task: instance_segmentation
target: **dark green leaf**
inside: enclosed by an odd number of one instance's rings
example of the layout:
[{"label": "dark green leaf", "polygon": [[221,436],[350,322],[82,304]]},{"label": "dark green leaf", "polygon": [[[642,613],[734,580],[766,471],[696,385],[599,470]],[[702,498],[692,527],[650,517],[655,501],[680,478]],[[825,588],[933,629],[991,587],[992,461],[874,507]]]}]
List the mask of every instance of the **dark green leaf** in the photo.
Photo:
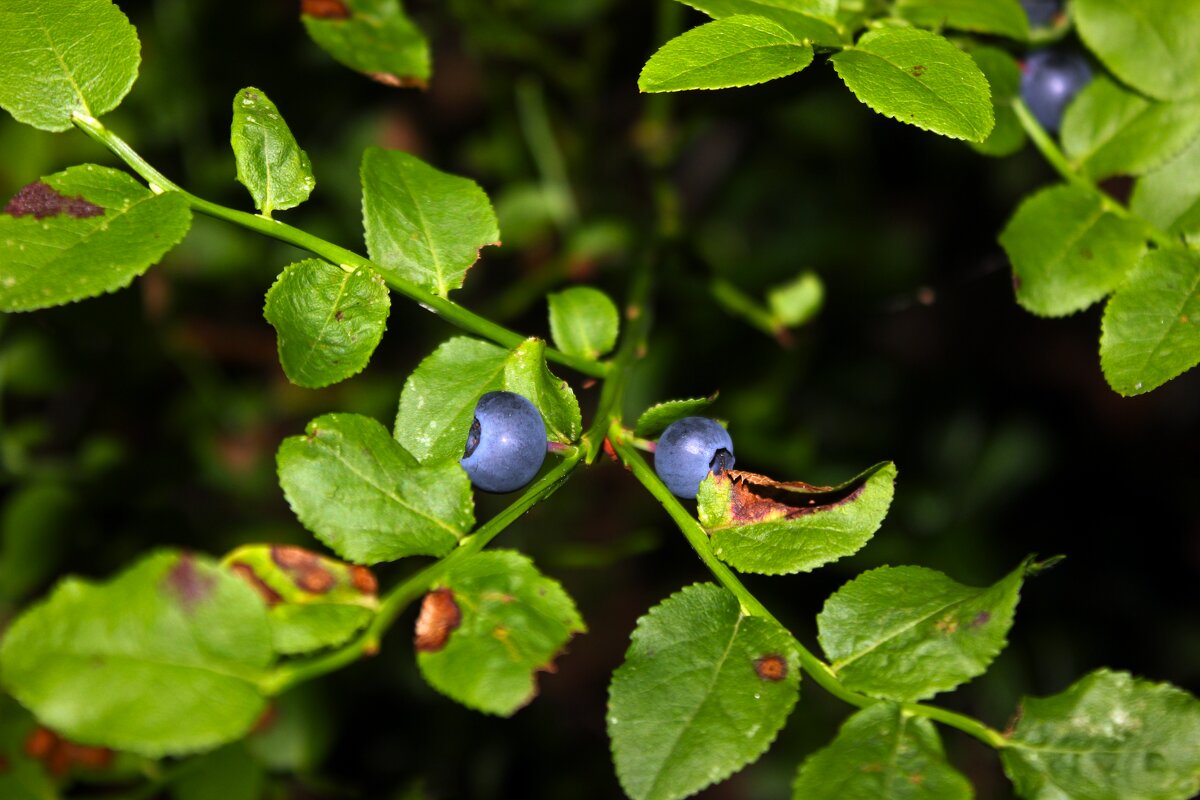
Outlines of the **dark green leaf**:
[{"label": "dark green leaf", "polygon": [[619,328],[619,314],[616,306],[610,298],[602,292],[591,287],[579,286],[548,295],[550,330],[555,347],[569,354],[595,359],[609,352],[615,344]]},{"label": "dark green leaf", "polygon": [[293,383],[309,388],[318,388],[338,382],[358,373],[365,367],[383,335],[390,308],[390,293],[382,278],[365,267],[351,273],[320,259],[308,259],[286,267],[267,293],[263,316],[277,330],[280,361],[285,373]]},{"label": "dark green leaf", "polygon": [[1184,152],[1157,170],[1146,175],[1137,182],[1131,201],[1131,210],[1163,230],[1188,235],[1200,234],[1200,136]]},{"label": "dark green leaf", "polygon": [[311,4],[312,13],[308,13],[309,3],[302,6],[306,11],[301,18],[309,35],[319,46],[340,63],[386,85],[401,87],[414,86],[424,88],[430,75],[429,46],[421,31],[409,20],[397,0],[331,0],[331,2]]},{"label": "dark green leaf", "polygon": [[1024,130],[1012,106],[1013,99],[1020,95],[1021,69],[1012,55],[998,48],[984,46],[971,50],[970,54],[989,82],[995,118],[995,126],[985,141],[969,143],[971,147],[982,154],[997,157],[1007,156],[1020,150],[1026,139]]},{"label": "dark green leaf", "polygon": [[57,483],[34,483],[10,492],[0,514],[0,601],[20,601],[54,573],[67,547],[66,536],[75,501],[74,493]]},{"label": "dark green leaf", "polygon": [[71,128],[73,113],[99,117],[117,107],[135,82],[140,61],[140,46],[135,29],[111,0],[33,0],[21,3],[6,2],[0,9],[0,105],[19,121],[45,130],[62,131]]},{"label": "dark green leaf", "polygon": [[1023,699],[1016,726],[1001,754],[1006,773],[1012,779],[1019,795],[1027,800],[1061,800],[1069,798],[1101,800],[1189,800],[1200,790],[1200,704],[1195,697],[1167,683],[1157,684],[1134,678],[1127,673],[1101,670],[1089,674],[1056,696]]},{"label": "dark green leaf", "polygon": [[293,688],[273,699],[271,714],[264,724],[257,726],[252,736],[247,739],[247,745],[257,760],[271,771],[310,774],[322,763],[340,728],[330,724],[334,713],[323,700],[324,690],[321,682],[311,682]]},{"label": "dark green leaf", "polygon": [[264,768],[253,758],[244,745],[239,743],[225,747],[190,762],[179,778],[171,784],[171,795],[174,800],[262,800],[266,777]]},{"label": "dark green leaf", "polygon": [[178,191],[155,195],[124,172],[93,165],[73,167],[27,186],[9,201],[0,215],[0,311],[24,311],[64,304],[123,288],[183,239],[192,221],[186,199]]},{"label": "dark green leaf", "polygon": [[725,778],[760,757],[768,749],[799,697],[799,662],[796,644],[788,632],[772,621],[743,615],[734,595],[711,584],[697,584],[672,595],[639,620],[623,664],[614,672],[610,688],[608,728],[617,775],[626,793],[634,800],[673,800],[683,798]]},{"label": "dark green leaf", "polygon": [[1178,99],[1200,96],[1200,0],[1072,0],[1070,8],[1080,35],[1088,46],[1113,73],[1124,82],[1144,93],[1162,99]]},{"label": "dark green leaf", "polygon": [[57,800],[58,794],[54,783],[44,764],[30,757],[26,751],[29,738],[37,726],[35,720],[13,700],[6,695],[0,694],[0,763],[4,768],[0,770],[0,796],[7,800]]},{"label": "dark green leaf", "polygon": [[1000,35],[1019,40],[1026,40],[1029,36],[1028,16],[1017,0],[897,0],[894,7],[897,15],[918,25],[938,28],[945,27],[977,33]]},{"label": "dark green leaf", "polygon": [[745,15],[764,17],[781,25],[801,40],[820,45],[839,46],[844,42],[844,38],[832,20],[835,11],[834,4],[825,2],[809,2],[805,0],[679,0],[685,4],[703,12],[716,20],[734,16]]},{"label": "dark green leaf", "polygon": [[650,438],[656,437],[672,423],[685,417],[699,415],[715,401],[718,395],[715,393],[706,398],[699,398],[668,401],[654,405],[642,413],[636,422],[635,435],[639,437]]},{"label": "dark green leaf", "polygon": [[251,87],[240,90],[234,99],[231,142],[236,158],[238,179],[250,192],[259,211],[269,218],[273,210],[283,210],[295,207],[307,199],[315,186],[310,160],[306,152],[301,149],[276,107],[261,90]]}]

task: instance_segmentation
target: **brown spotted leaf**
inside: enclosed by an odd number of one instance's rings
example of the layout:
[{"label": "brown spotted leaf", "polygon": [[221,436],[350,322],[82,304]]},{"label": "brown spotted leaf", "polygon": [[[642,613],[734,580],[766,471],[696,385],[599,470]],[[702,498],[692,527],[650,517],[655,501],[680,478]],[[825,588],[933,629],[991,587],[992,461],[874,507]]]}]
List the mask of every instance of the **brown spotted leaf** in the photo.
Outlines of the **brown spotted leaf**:
[{"label": "brown spotted leaf", "polygon": [[301,7],[303,25],[314,42],[340,63],[386,85],[424,88],[430,76],[430,57],[428,43],[421,31],[408,19],[398,0],[303,0]]},{"label": "brown spotted leaf", "polygon": [[766,574],[781,574],[808,571],[858,551],[881,525],[892,499],[896,468],[891,462],[880,463],[839,486],[822,487],[800,482],[781,482],[753,473],[731,470],[718,475],[711,474],[701,483],[697,497],[699,520],[710,535],[715,555],[738,570]]}]

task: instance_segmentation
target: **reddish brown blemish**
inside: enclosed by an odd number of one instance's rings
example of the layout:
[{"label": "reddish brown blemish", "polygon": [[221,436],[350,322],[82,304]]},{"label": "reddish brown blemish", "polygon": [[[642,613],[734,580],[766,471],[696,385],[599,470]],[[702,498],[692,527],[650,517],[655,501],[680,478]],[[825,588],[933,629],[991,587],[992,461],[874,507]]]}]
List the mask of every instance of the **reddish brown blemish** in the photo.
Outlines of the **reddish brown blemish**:
[{"label": "reddish brown blemish", "polygon": [[230,569],[249,584],[268,606],[272,607],[283,601],[282,596],[263,581],[255,572],[251,566],[242,562],[235,562],[230,565]]},{"label": "reddish brown blemish", "polygon": [[322,566],[315,565],[296,576],[295,582],[303,591],[314,594],[323,594],[329,592],[335,585],[334,576]]},{"label": "reddish brown blemish", "polygon": [[973,627],[978,627],[983,625],[990,621],[992,615],[987,611],[981,611],[975,616],[970,624]]},{"label": "reddish brown blemish", "polygon": [[773,682],[781,681],[787,676],[788,668],[786,660],[780,654],[770,654],[757,659],[754,663],[754,669],[760,679]]},{"label": "reddish brown blemish", "polygon": [[839,488],[817,486],[800,482],[779,482],[758,474],[734,470],[728,470],[713,475],[718,487],[728,486],[730,502],[729,515],[733,524],[743,524],[780,519],[792,519],[839,506],[854,501],[865,488],[866,480],[852,486]]},{"label": "reddish brown blemish", "polygon": [[58,737],[52,732],[46,728],[38,727],[33,730],[25,741],[24,750],[25,754],[32,758],[41,760],[46,758],[57,744]]},{"label": "reddish brown blemish", "polygon": [[10,763],[8,759],[0,754],[0,775],[8,771],[10,767]]},{"label": "reddish brown blemish", "polygon": [[[371,79],[388,86],[396,88],[415,88],[423,90],[428,88],[427,80],[414,76],[399,76],[391,73],[381,72],[372,72],[370,73],[364,73]],[[500,245],[497,241],[496,245]]]},{"label": "reddish brown blemish", "polygon": [[865,773],[878,773],[883,771],[883,766],[875,761],[871,763],[865,764],[861,767],[861,771]]},{"label": "reddish brown blemish", "polygon": [[923,782],[924,779],[922,774],[914,774],[908,777],[909,782],[915,786],[920,786]]},{"label": "reddish brown blemish", "polygon": [[43,763],[49,772],[58,777],[64,776],[76,766],[91,770],[100,770],[107,769],[113,761],[113,751],[106,748],[81,745],[66,740],[46,728],[38,727],[31,732],[24,745],[26,755]]},{"label": "reddish brown blemish", "polygon": [[378,589],[378,582],[374,575],[368,568],[356,565],[351,567],[350,572],[350,578],[352,586],[361,593],[371,595],[376,594]]},{"label": "reddish brown blemish", "polygon": [[308,593],[321,594],[329,592],[336,583],[334,576],[322,563],[322,559],[316,554],[297,546],[277,545],[271,548],[271,558],[300,589]]},{"label": "reddish brown blemish", "polygon": [[959,625],[958,621],[951,615],[947,615],[935,623],[935,628],[941,632],[948,635],[957,632]]},{"label": "reddish brown blemish", "polygon": [[447,588],[441,588],[428,592],[424,597],[415,627],[414,644],[418,652],[436,652],[442,649],[450,635],[461,623],[461,612],[454,598],[453,592]]},{"label": "reddish brown blemish", "polygon": [[198,569],[193,555],[184,553],[166,575],[165,582],[167,590],[176,596],[185,612],[190,612],[211,594],[215,583],[215,576],[202,574]]},{"label": "reddish brown blemish", "polygon": [[69,197],[63,195],[41,180],[24,186],[10,200],[4,208],[4,212],[14,217],[31,216],[39,220],[44,218],[63,214],[76,218],[84,218],[100,216],[105,213],[104,208],[89,202],[81,196]]},{"label": "reddish brown blemish", "polygon": [[338,322],[343,321],[345,316],[343,311],[339,310],[335,313],[335,318]]},{"label": "reddish brown blemish", "polygon": [[64,745],[67,752],[67,760],[69,764],[96,771],[104,770],[110,767],[114,758],[114,752],[107,748],[86,746],[64,741]]},{"label": "reddish brown blemish", "polygon": [[265,732],[274,726],[278,719],[279,715],[278,709],[276,705],[272,703],[263,711],[255,722],[250,732],[256,734]]},{"label": "reddish brown blemish", "polygon": [[602,448],[604,452],[613,462],[617,462],[619,459],[615,450],[609,439],[605,437],[602,443]]},{"label": "reddish brown blemish", "polygon": [[927,70],[926,66],[918,64],[910,68],[910,74],[914,77],[919,78],[923,76]]},{"label": "reddish brown blemish", "polygon": [[341,20],[351,17],[350,11],[342,0],[301,0],[301,13],[310,16],[321,19]]}]

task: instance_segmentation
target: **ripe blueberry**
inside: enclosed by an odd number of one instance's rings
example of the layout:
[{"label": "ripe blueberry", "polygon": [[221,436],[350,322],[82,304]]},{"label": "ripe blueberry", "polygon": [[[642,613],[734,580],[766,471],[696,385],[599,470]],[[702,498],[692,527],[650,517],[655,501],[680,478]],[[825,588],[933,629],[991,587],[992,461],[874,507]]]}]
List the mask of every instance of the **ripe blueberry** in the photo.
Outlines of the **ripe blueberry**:
[{"label": "ripe blueberry", "polygon": [[658,440],[655,455],[655,470],[672,493],[679,497],[687,499],[695,498],[700,484],[710,471],[719,473],[732,467],[735,462],[732,440],[725,428],[711,418],[691,416],[681,419],[668,426]]},{"label": "ripe blueberry", "polygon": [[1032,27],[1045,27],[1051,24],[1061,11],[1062,7],[1062,0],[1021,0],[1021,4],[1025,11]]},{"label": "ripe blueberry", "polygon": [[1024,64],[1021,85],[1021,97],[1039,123],[1050,132],[1057,132],[1066,106],[1092,79],[1091,69],[1085,57],[1076,51],[1043,49],[1029,53]]},{"label": "ripe blueberry", "polygon": [[546,433],[544,421],[538,409],[525,397],[505,390],[485,393],[477,402],[463,457],[460,461],[474,486],[485,491],[500,493],[515,491],[531,481],[542,465],[546,452]]}]

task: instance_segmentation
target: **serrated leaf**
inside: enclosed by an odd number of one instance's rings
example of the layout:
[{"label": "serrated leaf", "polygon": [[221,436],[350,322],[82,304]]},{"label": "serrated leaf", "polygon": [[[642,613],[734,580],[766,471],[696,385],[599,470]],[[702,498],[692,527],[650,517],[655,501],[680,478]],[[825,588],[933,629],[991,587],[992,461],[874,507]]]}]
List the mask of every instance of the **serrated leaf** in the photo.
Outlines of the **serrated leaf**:
[{"label": "serrated leaf", "polygon": [[1059,185],[1042,190],[1026,199],[998,237],[1012,264],[1017,301],[1026,311],[1045,316],[1062,316],[1087,308],[1116,289],[1138,262],[1145,248],[1145,236],[1137,222],[1121,218],[1105,210],[1102,196],[1094,189],[1073,185]]},{"label": "serrated leaf", "polygon": [[897,0],[894,7],[897,16],[921,26],[940,28],[944,27],[978,33],[999,35],[1023,41],[1029,38],[1029,24],[1027,15],[1018,0]]},{"label": "serrated leaf", "polygon": [[322,541],[342,557],[354,563],[372,564],[413,555],[443,556],[451,550],[473,525],[473,498],[468,477],[456,460],[421,466],[375,419],[353,414],[328,414],[309,422],[304,436],[289,437],[281,444],[277,457],[280,485],[297,518]]},{"label": "serrated leaf", "polygon": [[686,797],[724,778],[759,758],[770,746],[799,697],[799,655],[792,636],[775,622],[743,615],[734,595],[711,584],[696,584],[672,595],[639,620],[623,664],[614,672],[609,693],[608,730],[618,777],[626,793],[634,800],[671,800]]},{"label": "serrated leaf", "polygon": [[887,461],[869,469],[837,487],[821,487],[799,482],[782,483],[753,473],[731,470],[703,479],[697,495],[699,521],[709,533],[714,553],[736,570],[764,574],[806,572],[859,551],[883,522],[893,495],[896,468]]},{"label": "serrated leaf", "polygon": [[1109,302],[1104,313],[1100,343],[1101,367],[1110,386],[1122,395],[1130,396],[1149,392],[1200,363],[1200,252],[1181,250],[1152,250],[1144,256]]},{"label": "serrated leaf", "polygon": [[1200,0],[1073,0],[1070,9],[1081,38],[1110,71],[1127,84],[1148,95],[1161,99],[1182,99],[1200,95]]},{"label": "serrated leaf", "polygon": [[856,44],[831,57],[835,70],[858,99],[884,116],[950,137],[978,142],[984,141],[995,125],[988,82],[972,58],[941,36],[915,28],[884,28],[866,32]]},{"label": "serrated leaf", "polygon": [[140,59],[140,46],[135,29],[111,0],[38,0],[24,3],[5,3],[0,9],[0,105],[21,122],[49,131],[63,131],[72,128],[72,115],[78,113],[97,118],[117,107],[136,81]]},{"label": "serrated leaf", "polygon": [[754,85],[796,73],[812,63],[813,47],[776,22],[761,16],[738,15],[712,21],[688,31],[664,44],[647,62],[640,73],[638,85],[642,92],[661,92],[700,89],[717,89]]},{"label": "serrated leaf", "polygon": [[708,397],[666,401],[650,407],[639,416],[635,428],[635,436],[647,438],[655,438],[672,423],[689,416],[697,415],[706,409],[717,399],[718,393],[714,393]]},{"label": "serrated leaf", "polygon": [[1142,177],[1137,183],[1131,199],[1131,210],[1161,229],[1174,233],[1188,235],[1200,234],[1200,136],[1184,152],[1160,168]]},{"label": "serrated leaf", "polygon": [[611,351],[616,342],[619,329],[619,312],[614,302],[604,293],[594,288],[581,286],[570,288],[547,296],[549,308],[549,322],[552,338],[557,348],[569,354],[595,359]]},{"label": "serrated leaf", "polygon": [[992,587],[977,588],[959,584],[938,571],[919,567],[883,567],[863,573],[830,596],[817,618],[819,639],[834,672],[847,688],[890,700],[915,701],[949,690],[983,673],[1005,645],[1028,564],[1024,563]]},{"label": "serrated leaf", "polygon": [[1001,751],[1002,762],[1019,795],[1027,800],[1065,800],[1073,797],[1094,800],[1188,800],[1200,790],[1200,701],[1186,692],[1167,683],[1157,684],[1131,677],[1128,673],[1099,670],[1086,676],[1060,694],[1045,698],[1024,698],[1008,746]]},{"label": "serrated leaf", "polygon": [[275,106],[261,90],[250,87],[240,90],[234,99],[231,139],[237,166],[237,178],[251,193],[257,209],[269,218],[273,210],[286,210],[299,205],[308,198],[315,186],[311,163],[306,152],[300,148],[292,133]]},{"label": "serrated leaf", "polygon": [[1123,88],[1102,74],[1093,79],[1068,106],[1063,119],[1061,139],[1065,153],[1086,173],[1097,180],[1117,174],[1140,175],[1163,164],[1186,148],[1200,133],[1200,99],[1175,102],[1156,102]]},{"label": "serrated leaf", "polygon": [[373,147],[367,149],[362,160],[363,213],[367,248],[371,259],[382,266],[395,269],[400,276],[442,296],[462,286],[467,270],[478,260],[481,247],[499,244],[499,231],[495,213],[486,194],[474,181],[442,172],[407,153]]},{"label": "serrated leaf", "polygon": [[833,19],[836,11],[832,4],[822,0],[815,2],[804,0],[679,0],[684,4],[703,12],[716,20],[745,15],[763,17],[779,24],[801,40],[818,45],[839,46],[844,43],[844,38]]},{"label": "serrated leaf", "polygon": [[429,46],[423,34],[408,18],[397,0],[302,0],[302,22],[313,41],[340,63],[388,86],[424,88],[431,72]]},{"label": "serrated leaf", "polygon": [[969,53],[989,82],[995,120],[995,125],[986,140],[969,143],[974,150],[988,156],[1003,157],[1019,151],[1026,141],[1025,132],[1012,106],[1012,101],[1020,94],[1021,70],[1015,59],[1003,49],[985,46],[972,49]]},{"label": "serrated leaf", "polygon": [[207,558],[165,551],[148,556],[107,583],[95,584],[72,578],[60,582],[48,600],[31,607],[9,629],[0,648],[0,676],[6,689],[55,731],[81,743],[101,745],[154,757],[209,748],[245,735],[267,705],[258,687],[273,657],[266,611],[252,589]]},{"label": "serrated leaf", "polygon": [[810,755],[800,766],[793,788],[793,800],[971,800],[974,794],[970,782],[948,763],[937,731],[929,720],[909,715],[897,704],[881,702],[858,711],[844,722],[831,745]]},{"label": "serrated leaf", "polygon": [[573,391],[566,381],[558,378],[550,372],[544,356],[546,346],[544,340],[532,338],[527,340],[509,354],[504,368],[503,389],[525,396],[539,409],[546,426],[547,436],[552,440],[564,443],[576,442],[582,432],[581,413]]},{"label": "serrated leaf", "polygon": [[266,295],[264,318],[276,329],[280,362],[290,382],[309,388],[321,388],[353,376],[365,367],[383,335],[390,308],[390,293],[382,277],[363,267],[351,273],[320,259],[308,259],[286,267]]},{"label": "serrated leaf", "polygon": [[26,186],[8,202],[0,216],[0,312],[25,311],[59,305],[121,289],[156,262],[186,236],[192,220],[186,199],[178,191],[155,195],[124,172],[94,165],[75,166]]},{"label": "serrated leaf", "polygon": [[554,661],[574,635],[587,630],[573,602],[558,582],[541,574],[527,557],[514,551],[490,551],[474,555],[452,566],[434,589],[437,605],[457,608],[458,618],[452,627],[446,624],[443,637],[434,640],[423,636],[422,624],[445,624],[445,620],[431,619],[424,605],[417,626],[417,661],[423,676],[435,689],[467,706],[487,713],[509,716],[530,702],[537,693],[537,672],[555,672]]}]

